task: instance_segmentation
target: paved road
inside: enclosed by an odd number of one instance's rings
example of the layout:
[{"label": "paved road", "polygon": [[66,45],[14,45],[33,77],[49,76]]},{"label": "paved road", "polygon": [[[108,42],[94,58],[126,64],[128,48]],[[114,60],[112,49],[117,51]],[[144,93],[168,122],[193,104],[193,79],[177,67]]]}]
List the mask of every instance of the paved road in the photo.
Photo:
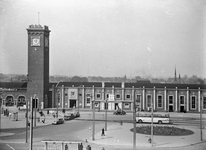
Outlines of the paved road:
[{"label": "paved road", "polygon": [[[81,114],[84,117],[80,117],[79,120],[74,120],[65,122],[65,124],[59,125],[53,125],[39,126],[34,128],[34,145],[35,149],[39,149],[37,150],[43,149],[43,145],[44,144],[39,141],[46,140],[54,140],[58,139],[59,140],[78,141],[82,141],[84,142],[87,138],[91,138],[91,128],[92,122],[87,120],[92,120],[92,112],[85,112]],[[29,146],[29,144],[25,144],[25,129],[16,127],[12,129],[11,128],[3,129],[4,132],[11,132],[15,133],[15,135],[6,137],[1,137],[0,139],[7,143],[0,143],[0,149],[4,150],[14,150],[11,148],[15,148],[15,150],[28,150]],[[113,113],[108,113],[108,126],[113,124],[117,124],[119,120],[122,120],[126,122],[131,122],[132,118],[132,113],[128,113],[127,115],[123,116],[118,116],[111,114]],[[104,128],[105,122],[100,120],[105,120],[105,113],[103,112],[98,112],[95,117],[98,121],[96,121],[95,125],[95,129],[96,133],[100,131],[103,126]],[[183,121],[183,124],[188,124],[192,122],[196,122],[198,120],[196,119],[190,119],[193,118],[198,118],[196,114],[196,116],[185,117],[180,115],[175,118],[174,116],[171,116],[171,118],[177,121]],[[99,145],[92,144],[94,145],[92,146],[100,149]],[[205,147],[200,144],[196,149],[202,148],[201,147]],[[114,150],[114,147],[110,147],[111,150]],[[200,125],[195,123],[197,127]],[[144,147],[140,149],[148,149]],[[120,149],[118,150],[123,150],[124,148]],[[181,150],[184,150],[184,148],[181,148]],[[189,146],[187,150],[191,149],[189,148]],[[175,147],[174,150],[176,150]]]}]

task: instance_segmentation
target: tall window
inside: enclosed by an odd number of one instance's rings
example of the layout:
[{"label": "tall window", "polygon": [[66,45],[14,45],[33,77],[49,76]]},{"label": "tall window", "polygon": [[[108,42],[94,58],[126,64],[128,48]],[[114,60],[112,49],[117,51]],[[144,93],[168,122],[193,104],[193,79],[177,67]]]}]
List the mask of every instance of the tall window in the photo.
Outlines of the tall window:
[{"label": "tall window", "polygon": [[161,108],[163,104],[162,105],[163,101],[162,98],[163,100],[162,95],[158,95],[157,99],[158,103],[158,107]]},{"label": "tall window", "polygon": [[86,97],[86,105],[89,106],[90,106],[91,96],[91,94],[87,94]]},{"label": "tall window", "polygon": [[136,102],[139,103],[141,102],[141,95],[136,95]]},{"label": "tall window", "polygon": [[120,99],[121,98],[120,94],[116,94],[116,99]]},{"label": "tall window", "polygon": [[173,104],[173,96],[169,96],[169,104]]},{"label": "tall window", "polygon": [[185,103],[184,96],[180,96],[180,104],[184,104]]},{"label": "tall window", "polygon": [[147,107],[151,107],[151,103],[152,101],[151,102],[152,98],[151,95],[147,95]]},{"label": "tall window", "polygon": [[191,98],[191,109],[195,109],[196,107],[196,98],[197,97],[193,96]]},{"label": "tall window", "polygon": [[99,93],[97,93],[96,96],[97,99],[101,99],[101,94]]},{"label": "tall window", "polygon": [[203,97],[203,109],[206,109],[206,97]]},{"label": "tall window", "polygon": [[130,94],[126,94],[126,99],[131,99],[131,95]]}]

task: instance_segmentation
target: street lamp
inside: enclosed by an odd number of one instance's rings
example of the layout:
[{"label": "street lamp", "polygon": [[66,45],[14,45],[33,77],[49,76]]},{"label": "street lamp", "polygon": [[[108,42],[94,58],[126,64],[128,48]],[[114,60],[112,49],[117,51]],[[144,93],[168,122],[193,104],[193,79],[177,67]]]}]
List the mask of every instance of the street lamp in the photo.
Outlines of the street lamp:
[{"label": "street lamp", "polygon": [[[57,96],[57,102],[56,100],[57,106],[56,105],[57,109],[56,118],[58,118],[58,107],[60,98],[59,91],[58,89]],[[61,81],[61,80],[56,84],[55,89],[56,90],[58,86]]]},{"label": "street lamp", "polygon": [[2,109],[2,97],[1,96],[3,92],[1,92],[0,95],[0,134],[1,132],[1,115],[2,111],[1,113]]},{"label": "street lamp", "polygon": [[107,114],[108,102],[107,101],[108,99],[106,97],[106,102],[105,107],[106,105],[105,110],[105,131],[107,131]]}]

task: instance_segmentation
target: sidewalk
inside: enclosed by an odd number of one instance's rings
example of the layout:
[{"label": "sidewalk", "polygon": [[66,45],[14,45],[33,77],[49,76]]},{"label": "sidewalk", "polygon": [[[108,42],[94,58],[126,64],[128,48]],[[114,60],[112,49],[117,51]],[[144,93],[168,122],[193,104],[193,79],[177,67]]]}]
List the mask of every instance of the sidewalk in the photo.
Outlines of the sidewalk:
[{"label": "sidewalk", "polygon": [[[90,142],[97,144],[108,145],[113,145],[126,146],[131,147],[133,144],[133,134],[134,133],[129,130],[133,128],[133,124],[129,123],[125,123],[122,125],[116,123],[112,125],[108,126],[108,130],[104,132],[106,132],[106,136],[101,136],[101,131],[98,132],[95,136],[95,141],[90,140]],[[201,142],[200,137],[200,129],[188,127],[184,129],[188,129],[193,131],[195,133],[193,135],[183,136],[153,136],[153,142],[154,140],[153,146],[156,147],[179,147],[191,145],[196,144]],[[140,134],[136,134],[136,145],[142,147],[151,147],[151,143],[148,142],[150,135]],[[206,141],[206,130],[203,130],[203,137],[205,137],[204,141],[205,139]],[[184,128],[185,127],[181,126],[177,126],[180,128]],[[138,124],[137,124],[137,126],[143,126]]]},{"label": "sidewalk", "polygon": [[[26,122],[25,113],[27,112],[23,111],[18,111],[18,119],[17,121],[13,119],[13,116],[10,118],[1,114],[1,126],[0,137],[3,136],[7,136],[14,135],[15,133],[11,131],[14,131],[9,129],[25,129],[26,127]],[[50,124],[52,124],[52,122],[56,119],[54,118],[53,118],[52,114],[47,115],[46,112],[47,111],[44,111],[45,117],[45,123],[40,122],[36,121],[36,126],[34,128],[36,127],[43,126]],[[37,112],[36,118],[40,117],[39,113]],[[59,112],[59,115],[62,116],[62,114],[63,113]],[[29,130],[29,125],[28,128]]]}]

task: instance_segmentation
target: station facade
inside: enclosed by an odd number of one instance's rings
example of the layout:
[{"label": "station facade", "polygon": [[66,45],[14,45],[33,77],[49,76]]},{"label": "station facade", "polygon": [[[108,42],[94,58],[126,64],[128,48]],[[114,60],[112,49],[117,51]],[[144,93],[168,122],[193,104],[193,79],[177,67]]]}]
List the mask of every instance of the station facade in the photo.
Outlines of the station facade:
[{"label": "station facade", "polygon": [[[27,102],[31,102],[32,99],[37,99],[37,107],[41,109],[50,108],[72,108],[91,109],[95,108],[101,110],[107,109],[112,111],[119,108],[123,110],[132,111],[136,108],[141,111],[149,111],[153,105],[154,111],[177,112],[201,112],[206,113],[206,85],[196,84],[183,84],[177,83],[165,84],[167,83],[156,84],[148,82],[124,83],[102,82],[67,82],[49,83],[49,54],[50,50],[49,45],[49,41],[50,31],[48,26],[34,25],[30,25],[27,30],[28,34],[28,77],[27,82],[0,82],[0,99],[3,107],[19,107],[24,106]],[[175,76],[176,78],[176,71]]]},{"label": "station facade", "polygon": [[106,109],[111,110],[115,110],[119,108],[123,110],[133,111],[135,105],[138,110],[143,111],[149,111],[153,105],[154,111],[171,112],[200,112],[200,108],[202,108],[203,112],[206,112],[206,99],[204,85],[194,84],[163,84],[141,83],[130,83],[94,82],[83,83],[73,82],[60,82],[57,87],[53,86],[52,91],[53,96],[52,99],[52,106],[55,107],[58,103],[61,108],[71,108],[75,107],[78,108],[82,108],[93,109],[94,106],[95,109],[104,110]]}]

